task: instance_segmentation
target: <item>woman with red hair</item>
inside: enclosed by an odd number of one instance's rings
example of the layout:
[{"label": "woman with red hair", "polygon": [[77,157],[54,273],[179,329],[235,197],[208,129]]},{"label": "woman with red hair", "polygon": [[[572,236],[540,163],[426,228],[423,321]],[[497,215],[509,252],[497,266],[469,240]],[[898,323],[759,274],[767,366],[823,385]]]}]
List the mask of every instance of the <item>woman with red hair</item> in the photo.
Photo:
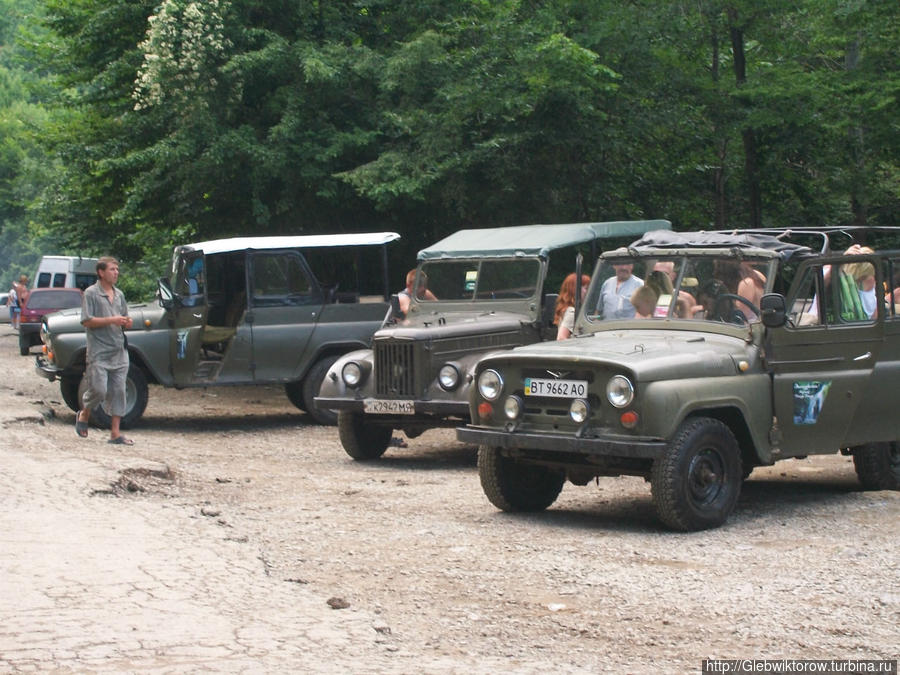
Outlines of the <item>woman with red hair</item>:
[{"label": "woman with red hair", "polygon": [[[576,283],[576,273],[570,273],[562,282],[555,308],[554,324],[558,326],[557,340],[563,340],[570,337],[574,329],[574,310]],[[590,279],[586,274],[581,276],[581,298],[583,302]]]}]

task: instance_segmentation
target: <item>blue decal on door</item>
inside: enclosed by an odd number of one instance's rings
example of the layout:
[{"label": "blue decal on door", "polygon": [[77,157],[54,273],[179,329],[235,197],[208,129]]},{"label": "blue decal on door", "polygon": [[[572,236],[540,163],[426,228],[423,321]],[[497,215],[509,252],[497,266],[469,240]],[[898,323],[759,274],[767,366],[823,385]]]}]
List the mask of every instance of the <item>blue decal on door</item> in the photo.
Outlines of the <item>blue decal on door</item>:
[{"label": "blue decal on door", "polygon": [[793,420],[795,425],[809,425],[816,424],[819,415],[824,405],[827,394],[832,382],[828,381],[795,381],[793,385],[793,397],[794,415]]}]

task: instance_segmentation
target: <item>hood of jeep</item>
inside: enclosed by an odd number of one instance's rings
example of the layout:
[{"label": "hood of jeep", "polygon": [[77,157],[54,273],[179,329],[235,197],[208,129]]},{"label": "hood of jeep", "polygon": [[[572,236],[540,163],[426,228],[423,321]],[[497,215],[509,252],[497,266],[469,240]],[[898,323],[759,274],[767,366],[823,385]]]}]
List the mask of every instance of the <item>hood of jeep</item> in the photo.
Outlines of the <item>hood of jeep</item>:
[{"label": "hood of jeep", "polygon": [[418,315],[414,322],[409,325],[387,327],[380,330],[374,335],[374,340],[385,339],[411,340],[429,340],[519,331],[522,325],[531,323],[528,317],[516,312],[467,312],[437,313],[426,316]]},{"label": "hood of jeep", "polygon": [[738,363],[743,360],[758,364],[758,348],[743,339],[731,336],[695,331],[625,330],[619,331],[602,331],[585,337],[556,342],[546,342],[523,346],[496,358],[514,360],[520,366],[522,361],[555,368],[597,365],[620,367],[632,371],[638,381],[646,381],[682,378],[732,375],[738,373]]},{"label": "hood of jeep", "polygon": [[[53,313],[45,318],[51,335],[58,335],[66,333],[84,332],[84,328],[81,323],[81,308],[77,307]],[[155,304],[141,303],[128,305],[129,316],[133,319],[133,326],[131,330],[144,330],[147,326],[146,321],[150,320],[150,326],[156,326],[165,314],[165,310]]]}]

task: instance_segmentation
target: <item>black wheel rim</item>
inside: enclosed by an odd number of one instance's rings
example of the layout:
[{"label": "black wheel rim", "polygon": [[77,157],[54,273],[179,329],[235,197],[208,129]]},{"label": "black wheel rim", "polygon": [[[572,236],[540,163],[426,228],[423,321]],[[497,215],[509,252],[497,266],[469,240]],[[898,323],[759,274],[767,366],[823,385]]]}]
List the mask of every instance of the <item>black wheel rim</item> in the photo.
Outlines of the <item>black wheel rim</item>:
[{"label": "black wheel rim", "polygon": [[688,475],[688,486],[689,496],[694,506],[705,507],[714,503],[724,488],[725,484],[725,466],[721,456],[715,449],[706,449],[697,453],[691,460]]}]

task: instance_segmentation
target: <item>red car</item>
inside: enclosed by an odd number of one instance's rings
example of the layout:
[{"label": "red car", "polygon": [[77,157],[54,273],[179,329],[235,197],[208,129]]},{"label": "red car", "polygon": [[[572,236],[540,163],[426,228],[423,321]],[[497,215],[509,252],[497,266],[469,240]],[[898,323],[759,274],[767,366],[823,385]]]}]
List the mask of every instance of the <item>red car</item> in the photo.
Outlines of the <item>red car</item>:
[{"label": "red car", "polygon": [[21,355],[28,355],[31,346],[41,344],[40,331],[43,316],[60,310],[81,306],[82,300],[82,291],[77,288],[38,288],[30,290],[26,303],[21,309],[19,329],[19,343]]}]

